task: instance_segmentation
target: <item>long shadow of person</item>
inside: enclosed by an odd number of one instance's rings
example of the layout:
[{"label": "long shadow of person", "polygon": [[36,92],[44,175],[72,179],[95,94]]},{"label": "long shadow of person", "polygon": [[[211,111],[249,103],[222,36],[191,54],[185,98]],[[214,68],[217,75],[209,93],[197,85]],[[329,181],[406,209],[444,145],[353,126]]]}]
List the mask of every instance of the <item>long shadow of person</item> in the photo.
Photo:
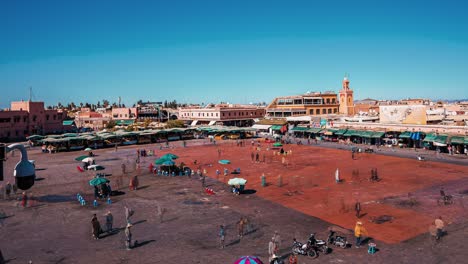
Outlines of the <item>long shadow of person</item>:
[{"label": "long shadow of person", "polygon": [[157,240],[152,239],[150,240],[148,240],[140,242],[136,240],[134,244],[133,248],[137,248],[145,245],[156,241]]}]

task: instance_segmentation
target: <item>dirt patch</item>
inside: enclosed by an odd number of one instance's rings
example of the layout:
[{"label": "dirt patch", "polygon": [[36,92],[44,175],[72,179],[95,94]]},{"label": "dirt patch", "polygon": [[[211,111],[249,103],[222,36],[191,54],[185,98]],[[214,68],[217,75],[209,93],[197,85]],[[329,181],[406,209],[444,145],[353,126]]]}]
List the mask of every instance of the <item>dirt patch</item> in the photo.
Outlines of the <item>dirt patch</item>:
[{"label": "dirt patch", "polygon": [[382,216],[372,217],[370,218],[370,222],[377,224],[382,224],[388,222],[392,222],[394,218],[393,216],[387,215],[380,215]]},{"label": "dirt patch", "polygon": [[420,201],[419,203],[416,199],[412,198],[412,199],[398,201],[396,204],[397,206],[402,207],[410,207],[408,208],[414,207],[420,205]]}]

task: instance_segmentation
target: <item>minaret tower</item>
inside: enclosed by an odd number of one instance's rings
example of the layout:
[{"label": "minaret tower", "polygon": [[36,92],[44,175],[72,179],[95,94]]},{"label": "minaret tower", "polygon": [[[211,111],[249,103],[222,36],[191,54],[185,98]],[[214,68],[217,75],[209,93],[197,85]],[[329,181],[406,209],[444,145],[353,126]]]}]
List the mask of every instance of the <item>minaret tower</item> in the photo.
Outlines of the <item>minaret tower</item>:
[{"label": "minaret tower", "polygon": [[339,102],[340,104],[339,109],[339,113],[348,116],[354,115],[354,109],[353,92],[349,87],[349,83],[348,76],[345,75],[345,76],[342,83],[342,88],[339,93]]}]

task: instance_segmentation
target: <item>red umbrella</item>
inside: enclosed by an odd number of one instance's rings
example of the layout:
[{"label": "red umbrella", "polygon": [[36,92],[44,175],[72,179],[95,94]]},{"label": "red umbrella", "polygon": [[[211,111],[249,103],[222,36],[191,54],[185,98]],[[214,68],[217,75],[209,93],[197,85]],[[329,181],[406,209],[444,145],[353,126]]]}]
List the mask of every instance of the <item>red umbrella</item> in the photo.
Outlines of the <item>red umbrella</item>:
[{"label": "red umbrella", "polygon": [[258,257],[254,256],[244,256],[238,259],[238,260],[233,263],[235,264],[263,264],[263,263]]}]

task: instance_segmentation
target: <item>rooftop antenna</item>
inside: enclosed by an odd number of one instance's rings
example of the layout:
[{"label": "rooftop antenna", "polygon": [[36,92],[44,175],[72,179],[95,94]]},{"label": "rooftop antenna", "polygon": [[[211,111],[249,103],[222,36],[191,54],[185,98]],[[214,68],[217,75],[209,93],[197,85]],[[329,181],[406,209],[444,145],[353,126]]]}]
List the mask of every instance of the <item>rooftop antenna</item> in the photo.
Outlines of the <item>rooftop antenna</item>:
[{"label": "rooftop antenna", "polygon": [[121,107],[121,98],[119,95],[118,100],[118,107]]},{"label": "rooftop antenna", "polygon": [[29,100],[31,103],[32,99],[32,88],[30,85],[29,92]]}]

